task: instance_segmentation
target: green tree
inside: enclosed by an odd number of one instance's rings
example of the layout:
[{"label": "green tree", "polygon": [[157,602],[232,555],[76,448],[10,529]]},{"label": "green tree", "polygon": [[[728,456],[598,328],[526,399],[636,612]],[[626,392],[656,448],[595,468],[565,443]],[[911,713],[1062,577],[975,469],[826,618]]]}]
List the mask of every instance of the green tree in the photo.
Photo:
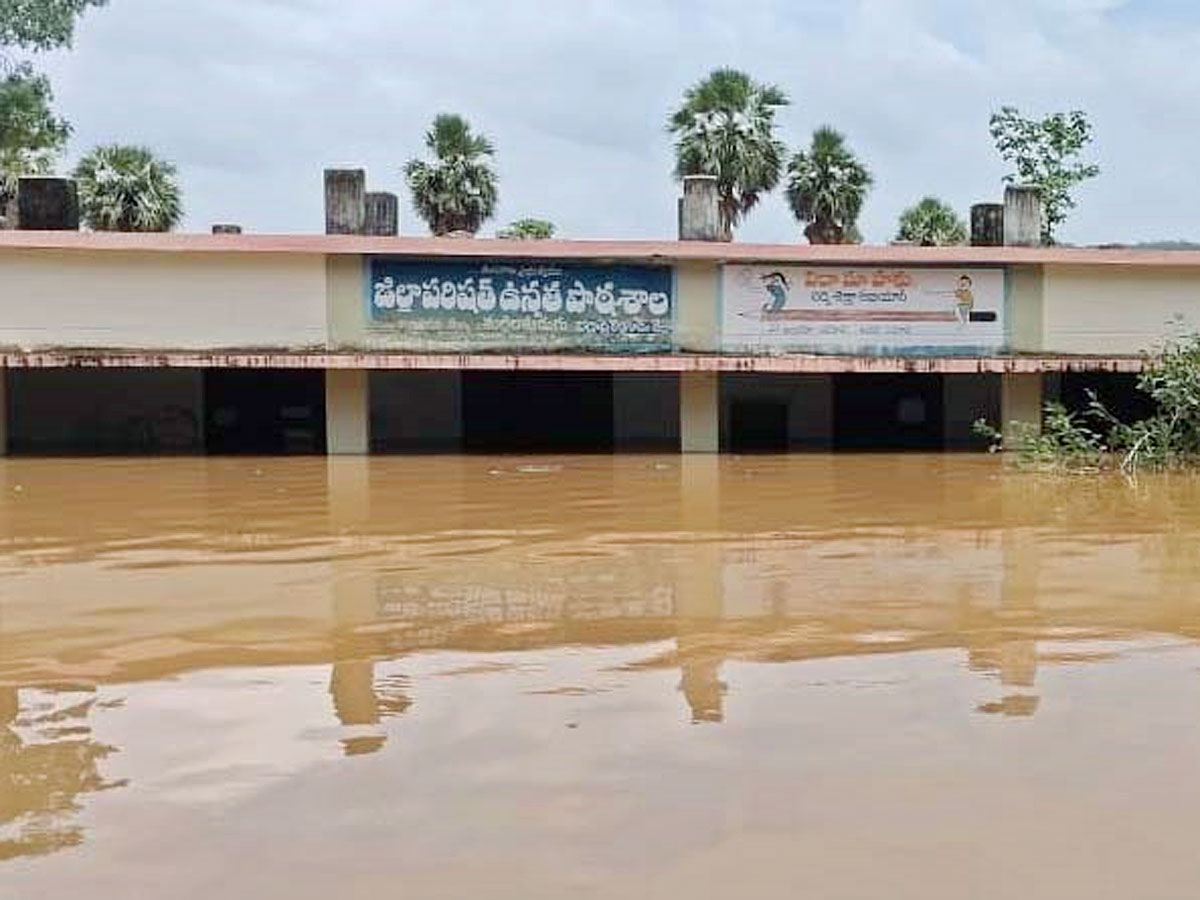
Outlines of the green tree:
[{"label": "green tree", "polygon": [[1081,161],[1080,156],[1092,139],[1092,128],[1085,113],[1077,110],[1066,113],[1056,113],[1039,120],[1022,117],[1016,108],[1005,106],[990,118],[990,131],[1000,156],[1015,168],[1016,172],[1005,176],[1005,182],[1032,185],[1040,189],[1044,212],[1042,236],[1044,243],[1053,243],[1056,230],[1076,205],[1071,192],[1077,185],[1100,174],[1099,166]]},{"label": "green tree", "polygon": [[968,238],[967,227],[950,206],[937,198],[929,196],[922,199],[915,205],[903,211],[899,220],[897,235],[897,240],[910,242],[925,246],[947,246],[965,244]]},{"label": "green tree", "polygon": [[0,0],[0,46],[13,46],[34,50],[47,50],[71,45],[76,19],[90,7],[103,6],[108,0]]},{"label": "green tree", "polygon": [[669,118],[668,130],[675,135],[676,177],[680,179],[690,175],[709,175],[717,178],[723,238],[731,241],[734,228],[759,201],[762,195],[775,189],[781,177],[785,147],[775,136],[775,110],[788,104],[788,99],[779,87],[757,83],[745,73],[730,69],[718,69],[685,93],[683,105]]},{"label": "green tree", "polygon": [[490,163],[495,149],[485,136],[473,133],[467,121],[458,115],[443,114],[436,117],[425,139],[426,146],[435,158],[432,163],[413,158],[406,165],[404,171],[417,213],[428,225],[433,234],[439,236],[459,231],[475,234],[494,213],[498,199],[498,178]]},{"label": "green tree", "polygon": [[557,229],[554,224],[546,220],[531,218],[522,218],[511,223],[508,227],[497,232],[497,237],[503,239],[527,240],[532,239],[552,239]]},{"label": "green tree", "polygon": [[815,244],[841,244],[857,231],[857,220],[873,181],[871,174],[846,145],[845,138],[831,127],[821,127],[814,133],[810,149],[795,154],[788,167],[787,199],[796,219],[805,226],[804,233],[809,242]]},{"label": "green tree", "polygon": [[0,80],[0,216],[10,228],[15,222],[16,183],[21,176],[48,174],[62,151],[70,134],[70,125],[53,114],[50,107],[53,97],[48,79],[35,73],[26,65],[17,68]]},{"label": "green tree", "polygon": [[98,147],[85,156],[75,169],[74,176],[78,183],[81,217],[90,228],[99,231],[144,232],[165,232],[178,225],[182,217],[181,193],[174,165],[158,158],[148,149],[136,146],[110,145]]}]

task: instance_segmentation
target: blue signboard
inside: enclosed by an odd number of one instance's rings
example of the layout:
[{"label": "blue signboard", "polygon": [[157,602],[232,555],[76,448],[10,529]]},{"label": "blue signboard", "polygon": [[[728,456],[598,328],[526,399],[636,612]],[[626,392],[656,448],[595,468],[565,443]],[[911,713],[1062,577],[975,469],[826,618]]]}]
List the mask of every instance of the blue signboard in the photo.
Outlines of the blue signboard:
[{"label": "blue signboard", "polygon": [[373,332],[385,332],[390,342],[421,350],[490,351],[513,350],[617,352],[621,353],[672,351],[675,307],[671,269],[663,267],[624,265],[605,266],[535,261],[414,261],[374,257],[368,264],[368,321]]}]

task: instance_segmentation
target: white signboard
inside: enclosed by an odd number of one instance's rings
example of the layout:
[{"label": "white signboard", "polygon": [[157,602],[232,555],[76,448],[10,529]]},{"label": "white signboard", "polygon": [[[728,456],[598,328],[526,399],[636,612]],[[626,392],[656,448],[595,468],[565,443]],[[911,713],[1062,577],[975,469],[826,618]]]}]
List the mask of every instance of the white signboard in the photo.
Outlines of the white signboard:
[{"label": "white signboard", "polygon": [[744,265],[727,265],[723,274],[722,350],[728,352],[785,351],[880,355],[890,353],[920,355],[995,352],[1004,345],[1004,271],[997,269]]}]

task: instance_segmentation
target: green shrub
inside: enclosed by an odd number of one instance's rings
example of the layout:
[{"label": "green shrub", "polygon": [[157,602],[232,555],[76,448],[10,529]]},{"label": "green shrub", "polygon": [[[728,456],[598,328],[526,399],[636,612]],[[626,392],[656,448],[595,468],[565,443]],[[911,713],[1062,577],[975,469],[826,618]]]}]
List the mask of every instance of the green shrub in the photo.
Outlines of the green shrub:
[{"label": "green shrub", "polygon": [[975,431],[991,440],[993,450],[1005,449],[1015,452],[1018,464],[1034,468],[1072,472],[1091,472],[1113,467],[1127,473],[1200,467],[1200,334],[1168,341],[1160,354],[1139,377],[1138,388],[1155,402],[1156,413],[1134,422],[1122,422],[1092,393],[1086,411],[1073,414],[1057,401],[1045,404],[1042,426],[1013,422],[1005,434],[982,419],[975,423]]}]

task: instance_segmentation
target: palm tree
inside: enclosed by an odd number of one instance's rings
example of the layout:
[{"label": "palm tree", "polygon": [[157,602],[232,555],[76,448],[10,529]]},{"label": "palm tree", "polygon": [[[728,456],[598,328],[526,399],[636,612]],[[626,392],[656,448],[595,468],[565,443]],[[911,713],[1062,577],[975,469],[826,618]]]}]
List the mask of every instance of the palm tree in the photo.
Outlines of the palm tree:
[{"label": "palm tree", "polygon": [[717,179],[723,237],[731,241],[733,229],[758,202],[762,195],[777,186],[781,177],[785,147],[774,135],[776,110],[789,102],[782,90],[775,86],[759,84],[742,72],[730,69],[718,69],[685,93],[683,105],[670,117],[668,130],[676,136],[676,177],[680,179],[690,175],[712,175]]},{"label": "palm tree", "polygon": [[149,149],[137,146],[109,145],[98,147],[82,158],[73,173],[78,185],[81,218],[95,231],[144,232],[163,232],[172,230],[182,219],[182,199],[175,166],[155,156]]},{"label": "palm tree", "polygon": [[809,242],[815,244],[831,244],[844,243],[848,233],[852,233],[873,180],[869,172],[846,145],[844,137],[832,128],[822,127],[814,133],[810,149],[796,154],[791,161],[788,170],[787,197],[793,213],[799,222],[806,224],[804,233]]},{"label": "palm tree", "polygon": [[927,196],[901,214],[898,225],[897,240],[910,242],[925,246],[947,246],[964,244],[967,240],[968,234],[966,226],[949,205],[935,197]]},{"label": "palm tree", "polygon": [[493,145],[485,136],[474,134],[466,120],[456,115],[443,114],[436,117],[424,141],[436,159],[433,163],[413,158],[406,165],[404,171],[417,213],[425,220],[434,235],[440,236],[456,232],[476,233],[485,221],[494,214],[498,198],[497,175],[489,163],[494,154]]}]

